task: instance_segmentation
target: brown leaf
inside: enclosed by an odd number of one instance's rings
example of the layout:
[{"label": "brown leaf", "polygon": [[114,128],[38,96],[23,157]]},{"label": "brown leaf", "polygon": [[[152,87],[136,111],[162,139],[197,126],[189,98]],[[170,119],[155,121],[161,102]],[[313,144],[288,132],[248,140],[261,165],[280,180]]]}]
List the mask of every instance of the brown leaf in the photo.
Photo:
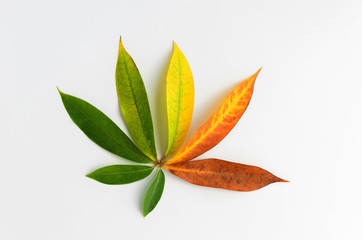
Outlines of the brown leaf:
[{"label": "brown leaf", "polygon": [[185,180],[197,185],[228,189],[238,191],[251,191],[256,190],[275,182],[288,182],[259,167],[225,161],[217,159],[206,159],[204,160],[190,161],[166,165],[164,166],[168,171]]}]

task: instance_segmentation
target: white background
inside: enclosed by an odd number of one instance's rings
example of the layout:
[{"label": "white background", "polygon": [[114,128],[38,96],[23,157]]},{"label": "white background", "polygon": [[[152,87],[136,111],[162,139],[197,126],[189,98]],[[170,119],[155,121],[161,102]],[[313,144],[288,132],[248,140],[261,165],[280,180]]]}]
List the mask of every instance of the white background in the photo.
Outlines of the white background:
[{"label": "white background", "polygon": [[[40,240],[147,239],[362,239],[361,227],[362,223],[361,195],[362,139],[362,72],[362,1],[293,1],[289,0],[211,1],[182,0],[132,1],[19,1],[1,0],[0,5],[0,78],[1,137],[0,212],[0,239],[9,240],[32,239]],[[172,50],[172,39],[176,42],[189,60],[194,74],[196,94],[194,116],[189,138],[196,130],[216,109],[228,92],[241,81],[263,67],[256,84],[254,95],[248,110],[233,131],[216,147],[200,158],[213,157],[260,166],[292,182],[273,184],[254,192],[236,192],[196,186],[167,173],[164,194],[156,209],[145,219],[141,213],[142,200],[152,178],[125,186],[106,186],[87,178],[86,174],[102,166],[120,163],[131,163],[103,150],[86,138],[70,119],[63,106],[55,86],[67,93],[83,98],[101,109],[126,131],[118,106],[114,75],[120,34],[125,46],[136,62],[143,76],[152,109],[159,155],[167,149],[167,129],[165,99],[165,77]]]}]

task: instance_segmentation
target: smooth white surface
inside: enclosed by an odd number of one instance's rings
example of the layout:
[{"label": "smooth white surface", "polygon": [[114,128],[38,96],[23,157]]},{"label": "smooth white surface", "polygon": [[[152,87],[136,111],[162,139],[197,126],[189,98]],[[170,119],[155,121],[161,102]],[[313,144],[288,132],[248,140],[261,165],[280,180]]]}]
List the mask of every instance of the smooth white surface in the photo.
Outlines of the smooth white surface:
[{"label": "smooth white surface", "polygon": [[[0,98],[1,118],[0,231],[0,239],[8,240],[31,239],[43,240],[116,239],[291,239],[362,239],[361,179],[362,157],[362,72],[362,1],[293,1],[287,0],[267,1],[199,1],[193,0],[171,1],[119,1],[27,1],[1,0],[0,5]],[[88,140],[69,118],[62,104],[56,88],[85,99],[101,109],[125,130],[118,107],[114,77],[119,35],[123,36],[125,46],[134,58],[143,76],[150,100],[160,156],[166,149],[167,130],[164,88],[167,67],[172,51],[172,40],[176,41],[187,57],[194,73],[196,92],[195,113],[189,137],[211,115],[226,94],[238,83],[262,67],[249,108],[242,119],[225,140],[201,158],[215,157],[237,162],[260,166],[292,182],[275,184],[254,192],[244,193],[195,186],[167,173],[164,194],[157,208],[147,218],[143,218],[140,210],[145,191],[152,178],[124,186],[107,186],[88,179],[84,175],[97,168],[108,164],[129,163],[103,150]]]}]

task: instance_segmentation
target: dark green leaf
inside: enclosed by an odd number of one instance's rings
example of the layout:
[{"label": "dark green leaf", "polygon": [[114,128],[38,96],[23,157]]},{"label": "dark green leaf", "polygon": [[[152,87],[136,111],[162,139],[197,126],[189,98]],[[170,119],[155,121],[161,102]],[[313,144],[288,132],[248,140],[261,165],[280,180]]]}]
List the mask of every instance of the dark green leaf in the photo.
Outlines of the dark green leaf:
[{"label": "dark green leaf", "polygon": [[146,195],[145,198],[143,206],[143,212],[144,216],[146,216],[155,208],[159,201],[162,195],[164,187],[165,179],[165,178],[164,174],[161,168],[158,172],[156,177],[148,190]]},{"label": "dark green leaf", "polygon": [[143,81],[138,69],[130,55],[126,51],[120,39],[118,59],[116,69],[116,86],[120,104],[124,118],[130,132],[136,143],[143,152],[153,160],[157,162],[157,154],[155,145],[153,125],[147,94]]},{"label": "dark green leaf", "polygon": [[149,175],[153,171],[153,167],[141,165],[113,165],[107,166],[99,169],[87,175],[88,177],[105,184],[126,184],[141,180]]},{"label": "dark green leaf", "polygon": [[87,102],[83,100],[59,91],[63,102],[66,109],[71,118],[74,122],[90,139],[103,148],[117,155],[136,162],[145,163],[153,162],[152,160],[140,151],[137,147],[117,125],[103,113],[99,110]]}]

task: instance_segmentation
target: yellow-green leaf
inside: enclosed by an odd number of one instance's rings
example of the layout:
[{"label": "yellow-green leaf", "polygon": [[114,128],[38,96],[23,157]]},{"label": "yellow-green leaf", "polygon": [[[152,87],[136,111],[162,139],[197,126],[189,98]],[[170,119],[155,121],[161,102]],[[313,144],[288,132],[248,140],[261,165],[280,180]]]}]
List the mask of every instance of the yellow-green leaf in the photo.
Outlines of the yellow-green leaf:
[{"label": "yellow-green leaf", "polygon": [[194,90],[194,81],[190,66],[186,58],[177,45],[174,42],[174,49],[172,58],[169,67],[167,78],[167,104],[168,126],[169,134],[168,143],[168,147],[165,158],[173,154],[181,147],[185,140],[191,124],[194,106],[195,91]]},{"label": "yellow-green leaf", "polygon": [[119,51],[116,72],[116,86],[120,104],[125,121],[129,129],[131,134],[139,148],[149,157],[154,161],[157,161],[157,154],[155,145],[153,125],[151,113],[146,90],[140,73],[135,63],[130,55],[126,51],[120,38]]}]

